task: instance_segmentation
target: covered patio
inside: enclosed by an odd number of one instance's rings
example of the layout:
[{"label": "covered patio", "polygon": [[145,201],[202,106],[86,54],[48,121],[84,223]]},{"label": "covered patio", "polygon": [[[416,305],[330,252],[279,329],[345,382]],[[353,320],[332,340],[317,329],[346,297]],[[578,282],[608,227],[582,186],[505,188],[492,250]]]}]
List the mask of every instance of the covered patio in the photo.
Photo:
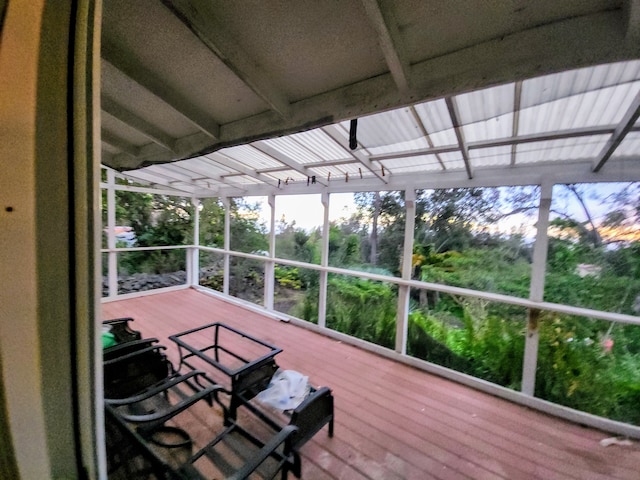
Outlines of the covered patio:
[{"label": "covered patio", "polygon": [[[278,49],[292,47],[280,37],[270,9],[255,8],[274,22],[263,25],[271,36],[245,36],[240,24],[221,25],[221,19],[237,19],[237,7],[222,6],[213,14],[204,4],[192,9],[184,1],[129,7],[126,20],[117,15],[123,7],[116,1],[105,9],[102,56],[102,186],[106,238],[102,248],[104,273],[104,316],[134,316],[148,336],[163,336],[218,320],[238,325],[286,350],[279,359],[336,390],[339,432],[333,440],[318,435],[305,451],[308,477],[422,478],[425,473],[442,478],[633,478],[636,447],[601,447],[598,442],[609,434],[640,438],[640,427],[565,407],[536,396],[541,323],[565,315],[585,325],[604,320],[617,327],[640,324],[631,309],[610,311],[545,301],[550,235],[558,186],[617,184],[640,181],[640,62],[620,47],[616,56],[586,62],[563,49],[566,62],[561,69],[541,61],[549,52],[537,51],[529,58],[511,58],[494,38],[483,43],[483,53],[497,68],[468,73],[462,51],[440,60],[415,61],[419,40],[428,30],[411,31],[412,15],[425,22],[429,12],[409,1],[394,8],[381,2],[366,1],[346,7],[360,22],[343,39],[360,47],[378,42],[384,56],[368,65],[389,72],[350,84],[339,67],[351,57],[346,49],[325,51],[320,35],[300,44],[301,51],[318,52],[343,83],[339,88],[317,70],[315,79],[277,55]],[[530,283],[521,295],[453,286],[412,275],[417,248],[418,198],[425,190],[501,188],[524,187],[536,192],[530,207],[535,213],[529,227]],[[499,385],[419,359],[408,348],[411,311],[417,297],[436,294],[495,304],[517,311],[524,348],[516,386]],[[403,231],[395,275],[330,262],[330,211],[336,195],[357,192],[378,194],[392,191],[402,198]],[[182,197],[193,211],[193,234],[185,244],[155,247],[117,246],[117,199],[122,193]],[[391,286],[395,311],[393,345],[382,346],[340,333],[328,323],[330,279],[338,277]],[[121,296],[118,261],[130,252],[160,253],[173,250],[185,252],[185,280],[153,297]],[[321,238],[318,259],[309,261],[278,255],[276,235],[279,203],[286,197],[303,200],[305,196],[322,210],[315,227]],[[317,315],[311,324],[277,306],[278,267],[309,271],[318,278]],[[233,239],[232,204],[238,199],[261,199],[267,240],[264,249],[253,249]],[[171,50],[171,60],[185,69],[159,67],[164,41],[149,30],[146,44],[137,26],[148,16],[186,42]],[[232,282],[236,262],[254,262],[256,275],[263,282],[251,302],[238,301]],[[213,199],[224,209],[223,239],[213,243],[200,238],[201,205]],[[226,97],[206,75],[207,68],[231,74],[245,110],[230,108]],[[201,271],[212,258],[222,266],[216,292],[201,285]],[[566,37],[539,25],[531,31],[561,45]],[[524,49],[528,40],[517,35],[507,36],[512,48]],[[342,25],[337,11],[327,9],[327,24]],[[497,13],[482,9],[475,13],[501,25]],[[604,20],[606,6],[596,15],[587,8],[579,15]],[[197,68],[182,62],[186,54],[201,60]],[[559,23],[566,29],[581,28],[568,18]],[[263,58],[268,72],[247,60]],[[187,86],[181,77],[186,72],[198,81]],[[439,74],[426,81],[425,71],[437,67]],[[282,75],[284,64],[300,83]],[[209,121],[211,116],[226,119],[224,125]],[[500,67],[519,71],[503,77]],[[221,297],[251,311],[220,302]],[[415,42],[409,51],[402,46],[405,41]],[[550,418],[547,413],[575,423]]]},{"label": "covered patio", "polygon": [[308,374],[313,385],[329,385],[334,392],[336,412],[335,436],[329,439],[324,429],[302,448],[303,478],[312,479],[544,479],[636,479],[640,466],[640,450],[638,446],[603,446],[599,442],[612,436],[608,433],[550,416],[493,396],[320,334],[307,327],[275,320],[196,289],[180,290],[103,303],[103,319],[130,315],[136,319],[134,325],[146,336],[156,336],[168,347],[171,358],[177,362],[175,346],[167,339],[169,335],[212,322],[224,322],[284,349],[277,359],[280,366]]},{"label": "covered patio", "polygon": [[[106,478],[103,366],[100,319],[131,315],[144,335],[166,338],[172,333],[220,319],[284,348],[278,362],[332,388],[336,399],[336,435],[330,439],[321,431],[303,449],[304,478],[545,478],[638,478],[640,424],[606,418],[537,397],[542,353],[581,345],[616,367],[617,353],[626,355],[626,407],[637,397],[635,363],[640,357],[640,299],[634,271],[623,271],[632,289],[613,307],[547,299],[549,245],[558,187],[580,184],[629,184],[640,191],[640,11],[638,0],[476,2],[404,0],[314,1],[80,0],[61,7],[49,0],[0,2],[2,109],[7,141],[0,144],[7,161],[2,163],[3,262],[0,418],[8,433],[0,446],[8,461],[0,470],[9,478]],[[525,285],[508,292],[414,276],[413,256],[422,247],[415,235],[424,191],[507,188],[530,188],[532,217],[527,242]],[[515,381],[499,384],[420,358],[409,349],[414,299],[431,295],[496,305],[508,313],[519,346]],[[387,192],[400,198],[393,273],[330,260],[331,204],[341,194]],[[192,241],[126,247],[116,241],[118,197],[126,193],[180,198],[189,217]],[[331,281],[337,278],[384,286],[389,291],[388,342],[383,345],[340,333],[331,320]],[[303,260],[277,255],[276,212],[280,201],[312,194],[321,211],[316,225],[318,256]],[[121,293],[122,259],[133,254],[161,255],[168,251],[183,254],[185,266],[176,285],[150,292]],[[297,312],[278,310],[276,270],[302,269],[316,280],[312,315],[305,322]],[[233,242],[231,207],[237,199],[260,197],[265,207],[265,234],[260,249]],[[232,270],[244,261],[253,263],[263,282],[251,303],[233,296]],[[220,207],[222,228],[215,242],[200,239],[200,208],[206,201]],[[557,341],[546,342],[540,332],[561,317],[573,325]],[[200,271],[211,258],[222,273],[211,290],[200,283]],[[638,210],[629,209],[627,247],[637,240]],[[633,332],[627,345],[605,343],[613,328]],[[601,446],[601,439],[631,439],[631,445]],[[580,338],[572,332],[585,325],[598,325]],[[583,384],[589,384],[589,368],[581,368]]]}]

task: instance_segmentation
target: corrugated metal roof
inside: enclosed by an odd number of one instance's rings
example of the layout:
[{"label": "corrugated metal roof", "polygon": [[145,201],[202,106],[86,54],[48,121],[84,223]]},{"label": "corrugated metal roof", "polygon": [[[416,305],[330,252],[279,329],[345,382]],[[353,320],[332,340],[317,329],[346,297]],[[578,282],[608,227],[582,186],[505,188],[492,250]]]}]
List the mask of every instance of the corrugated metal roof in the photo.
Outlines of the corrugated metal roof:
[{"label": "corrugated metal roof", "polygon": [[409,157],[397,159],[384,160],[380,162],[390,171],[394,172],[394,174],[399,174],[414,173],[426,171],[443,170],[440,163],[435,155],[423,155],[421,156]]},{"label": "corrugated metal roof", "polygon": [[292,135],[289,137],[302,145],[308,150],[314,153],[318,158],[326,161],[348,159],[352,159],[352,157],[345,149],[341,147],[321,129],[317,129]]},{"label": "corrugated metal roof", "polygon": [[[349,122],[230,148],[169,165],[154,165],[127,174],[150,183],[205,195],[222,195],[280,193],[297,193],[348,188],[343,183],[351,182],[354,190],[378,190],[410,183],[418,188],[434,188],[443,177],[430,175],[434,171],[455,173],[466,172],[467,183],[473,181],[475,173],[487,168],[503,168],[500,179],[505,185],[517,184],[522,173],[538,166],[561,162],[565,165],[581,162],[587,166],[575,171],[585,178],[599,170],[608,170],[621,180],[640,180],[640,60],[581,69],[484,89],[451,97],[448,105],[445,98],[360,118],[357,129],[358,149],[349,149]],[[573,171],[565,167],[554,172],[555,177],[573,182]],[[619,162],[626,162],[623,169],[616,166]],[[604,148],[613,144],[612,153]],[[460,136],[453,126],[458,124]]]},{"label": "corrugated metal roof", "polygon": [[[449,131],[453,129],[453,124],[444,99],[440,99],[415,105],[415,109],[427,132],[433,138],[434,134],[446,131]],[[451,140],[451,141],[442,144],[448,144],[455,143],[455,134]]]},{"label": "corrugated metal roof", "polygon": [[469,155],[473,162],[474,167],[478,168],[487,167],[492,167],[501,165],[505,166],[510,164],[511,160],[512,152],[511,146],[501,146],[499,147],[493,147],[470,150]]},{"label": "corrugated metal roof", "polygon": [[409,152],[418,149],[425,148],[429,148],[430,145],[425,137],[424,137],[403,141],[393,144],[366,148],[373,155],[380,155],[404,152]]},{"label": "corrugated metal roof", "polygon": [[456,102],[460,112],[460,120],[464,126],[504,116],[514,111],[514,102],[515,84],[511,83],[504,85],[485,89],[456,96]]},{"label": "corrugated metal roof", "polygon": [[622,142],[616,151],[613,157],[626,157],[624,156],[634,157],[638,162],[638,152],[640,152],[640,131],[636,131],[628,134]]},{"label": "corrugated metal roof", "polygon": [[294,162],[303,165],[309,163],[316,163],[323,160],[318,156],[309,149],[308,149],[302,144],[290,137],[281,137],[267,140],[266,139],[263,143],[277,150]]},{"label": "corrugated metal roof", "polygon": [[232,147],[224,149],[224,154],[240,162],[253,169],[258,170],[282,166],[281,162],[278,161],[258,150],[250,145],[244,145],[240,146]]},{"label": "corrugated metal roof", "polygon": [[553,161],[570,161],[593,158],[594,152],[599,152],[604,146],[609,137],[604,135],[595,136],[544,141],[524,144],[517,146],[516,163],[541,163]]}]

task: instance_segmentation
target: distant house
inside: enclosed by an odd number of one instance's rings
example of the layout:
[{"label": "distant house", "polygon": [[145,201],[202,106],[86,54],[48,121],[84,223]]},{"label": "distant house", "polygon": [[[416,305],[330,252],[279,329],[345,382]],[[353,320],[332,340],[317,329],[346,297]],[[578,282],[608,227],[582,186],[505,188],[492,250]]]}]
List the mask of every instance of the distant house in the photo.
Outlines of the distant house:
[{"label": "distant house", "polygon": [[596,265],[590,264],[578,264],[576,268],[576,273],[582,278],[587,276],[591,276],[598,277],[601,272],[601,267]]},{"label": "distant house", "polygon": [[[125,243],[127,247],[131,247],[135,245],[136,241],[136,235],[132,227],[128,226],[114,226],[116,241]],[[106,227],[104,230],[105,235],[108,235],[108,230]]]}]

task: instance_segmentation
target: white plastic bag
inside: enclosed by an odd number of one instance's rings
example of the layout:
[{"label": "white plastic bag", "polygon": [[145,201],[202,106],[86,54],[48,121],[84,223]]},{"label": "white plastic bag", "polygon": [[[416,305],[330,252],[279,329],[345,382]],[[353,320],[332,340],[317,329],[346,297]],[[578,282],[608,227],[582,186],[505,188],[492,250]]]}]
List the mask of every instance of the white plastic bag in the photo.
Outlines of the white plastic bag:
[{"label": "white plastic bag", "polygon": [[262,403],[280,410],[288,410],[295,409],[304,399],[308,394],[310,390],[308,383],[308,377],[298,372],[291,370],[284,370],[278,369],[272,378],[268,387],[257,395],[256,399]]}]

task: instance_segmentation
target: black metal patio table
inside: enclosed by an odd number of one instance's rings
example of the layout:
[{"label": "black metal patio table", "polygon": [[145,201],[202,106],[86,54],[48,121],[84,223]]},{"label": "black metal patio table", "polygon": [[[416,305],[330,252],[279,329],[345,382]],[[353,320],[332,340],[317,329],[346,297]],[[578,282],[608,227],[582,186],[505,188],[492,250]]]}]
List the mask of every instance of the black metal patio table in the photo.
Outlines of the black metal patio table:
[{"label": "black metal patio table", "polygon": [[[246,393],[247,389],[257,389],[255,393],[264,388],[277,368],[274,358],[282,349],[237,329],[220,322],[215,322],[172,335],[168,337],[178,346],[180,357],[178,370],[185,366],[193,370],[202,368],[202,362],[213,367],[224,376],[228,378],[228,386],[232,395]],[[225,383],[223,378],[221,384]]]}]

